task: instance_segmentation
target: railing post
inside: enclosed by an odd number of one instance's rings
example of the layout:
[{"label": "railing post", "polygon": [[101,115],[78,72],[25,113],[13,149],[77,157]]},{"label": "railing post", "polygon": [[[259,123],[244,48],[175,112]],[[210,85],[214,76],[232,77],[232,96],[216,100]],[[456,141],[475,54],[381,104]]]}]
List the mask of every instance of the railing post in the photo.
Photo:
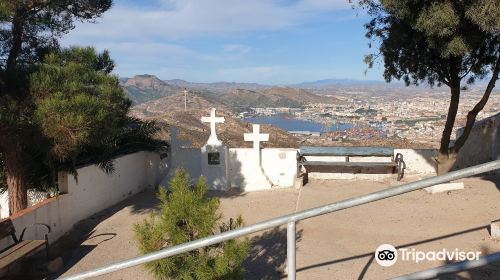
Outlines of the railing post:
[{"label": "railing post", "polygon": [[287,223],[287,269],[288,279],[291,280],[295,280],[296,278],[296,228],[295,221],[294,221]]}]

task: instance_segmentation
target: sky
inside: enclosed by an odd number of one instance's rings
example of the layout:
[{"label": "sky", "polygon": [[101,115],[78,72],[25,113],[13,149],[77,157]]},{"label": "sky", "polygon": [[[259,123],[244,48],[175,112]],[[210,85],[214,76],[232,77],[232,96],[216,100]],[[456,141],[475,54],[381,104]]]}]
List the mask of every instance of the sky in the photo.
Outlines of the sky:
[{"label": "sky", "polygon": [[369,17],[359,8],[353,9],[347,0],[152,0],[148,1],[128,0],[115,0],[112,8],[94,23],[77,23],[76,28],[62,39],[63,46],[90,45],[100,51],[108,49],[116,63],[115,73],[123,78],[141,74],[151,74],[163,79],[181,79],[193,82],[254,82],[264,84],[293,84],[330,78],[368,80],[382,80],[382,68],[379,64],[366,72],[367,67],[363,62],[363,56],[376,50],[369,48],[363,25],[369,21]]}]

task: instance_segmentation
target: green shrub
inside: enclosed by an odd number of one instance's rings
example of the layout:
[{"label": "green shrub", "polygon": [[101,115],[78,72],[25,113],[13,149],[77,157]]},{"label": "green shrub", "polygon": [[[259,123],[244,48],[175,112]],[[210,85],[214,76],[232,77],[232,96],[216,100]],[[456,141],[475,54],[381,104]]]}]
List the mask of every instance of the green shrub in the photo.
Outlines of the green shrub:
[{"label": "green shrub", "polygon": [[[241,227],[244,223],[240,215],[234,222],[232,218],[228,223],[220,223],[221,216],[218,210],[220,202],[218,198],[208,198],[207,193],[207,186],[204,178],[200,177],[195,186],[191,186],[189,175],[180,168],[170,182],[170,189],[168,193],[164,188],[160,188],[158,195],[161,202],[159,211],[152,213],[150,218],[134,226],[136,237],[139,242],[140,251],[144,254],[156,251],[183,243],[206,237],[221,232]],[[146,268],[155,275],[156,279],[240,279],[244,278],[243,262],[249,254],[249,240],[232,240],[146,264]]]}]

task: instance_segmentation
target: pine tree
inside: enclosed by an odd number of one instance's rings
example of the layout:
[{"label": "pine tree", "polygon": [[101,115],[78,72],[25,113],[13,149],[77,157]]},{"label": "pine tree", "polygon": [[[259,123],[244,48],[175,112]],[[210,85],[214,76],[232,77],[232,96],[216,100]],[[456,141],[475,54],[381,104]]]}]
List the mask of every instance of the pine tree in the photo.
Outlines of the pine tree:
[{"label": "pine tree", "polygon": [[3,155],[9,195],[9,207],[12,214],[27,207],[27,190],[30,172],[24,168],[30,161],[31,155],[26,151],[34,146],[44,142],[39,135],[40,129],[33,121],[35,102],[30,90],[30,76],[37,67],[50,52],[59,50],[58,39],[74,28],[74,21],[92,21],[99,17],[112,6],[112,0],[1,0],[0,5],[0,151]]},{"label": "pine tree", "polygon": [[[438,173],[445,173],[452,167],[458,153],[465,143],[472,130],[478,114],[485,106],[499,77],[500,69],[500,0],[468,0],[464,1],[436,0],[427,1],[409,0],[360,0],[361,5],[368,8],[368,12],[372,19],[366,26],[367,30],[366,36],[380,44],[378,53],[368,55],[365,60],[371,68],[377,57],[383,57],[384,69],[384,77],[388,83],[393,79],[402,79],[407,85],[425,82],[431,85],[447,85],[450,89],[450,102],[446,121],[441,140],[438,159]],[[450,141],[458,110],[462,90],[479,79],[487,79],[488,83],[483,95],[469,112],[463,134],[452,145]]]},{"label": "pine tree", "polygon": [[114,64],[107,51],[98,54],[93,48],[79,47],[61,49],[57,41],[72,29],[75,21],[94,21],[112,6],[112,0],[32,0],[28,1],[12,0],[1,0],[0,5],[0,173],[0,189],[8,188],[10,213],[15,213],[27,207],[27,188],[43,189],[55,187],[57,170],[75,171],[78,164],[97,164],[106,172],[113,172],[113,159],[121,154],[144,150],[161,150],[167,144],[152,138],[158,129],[154,122],[144,122],[127,116],[131,103],[126,97],[117,77],[112,74]]},{"label": "pine tree", "polygon": [[[204,178],[200,177],[195,185],[191,186],[189,175],[180,168],[170,182],[170,193],[161,187],[158,196],[161,202],[159,212],[152,214],[150,218],[139,224],[133,225],[139,245],[140,251],[145,254],[205,237],[221,232],[238,228],[244,224],[240,215],[234,222],[232,218],[228,223],[220,223],[221,217],[218,211],[220,201],[216,198],[208,198],[207,193],[207,186]],[[243,262],[247,257],[249,250],[249,241],[245,240],[232,240],[146,264],[146,268],[154,274],[157,279],[240,279],[244,278]]]}]

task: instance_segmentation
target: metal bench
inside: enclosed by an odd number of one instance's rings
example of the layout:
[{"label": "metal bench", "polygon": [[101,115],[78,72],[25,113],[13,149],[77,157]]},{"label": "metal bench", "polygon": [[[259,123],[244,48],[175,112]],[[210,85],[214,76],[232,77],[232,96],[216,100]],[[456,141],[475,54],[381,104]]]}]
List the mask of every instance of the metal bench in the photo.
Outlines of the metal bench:
[{"label": "metal bench", "polygon": [[[14,226],[10,218],[5,218],[7,219],[0,220],[0,240],[5,238],[11,235],[14,244],[0,251],[0,269],[4,268],[24,257],[40,248],[40,247],[45,246],[46,250],[47,258],[49,254],[49,248],[48,235],[51,230],[50,226],[45,224],[40,223],[36,223],[23,229],[19,238],[16,237],[15,230]],[[45,235],[45,240],[23,240],[26,229],[32,226],[43,226],[47,228],[47,232]]]},{"label": "metal bench", "polygon": [[[328,166],[347,167],[356,169],[367,168],[392,168],[393,173],[398,172],[397,180],[400,181],[402,179],[406,165],[403,160],[403,154],[398,153],[394,157],[394,149],[382,147],[301,147],[297,154],[298,167],[304,166]],[[391,160],[386,162],[351,162],[349,157],[390,157]],[[337,161],[309,161],[305,158],[308,156],[313,156],[317,157],[326,156],[341,156],[345,157],[345,161],[341,162]]]}]

